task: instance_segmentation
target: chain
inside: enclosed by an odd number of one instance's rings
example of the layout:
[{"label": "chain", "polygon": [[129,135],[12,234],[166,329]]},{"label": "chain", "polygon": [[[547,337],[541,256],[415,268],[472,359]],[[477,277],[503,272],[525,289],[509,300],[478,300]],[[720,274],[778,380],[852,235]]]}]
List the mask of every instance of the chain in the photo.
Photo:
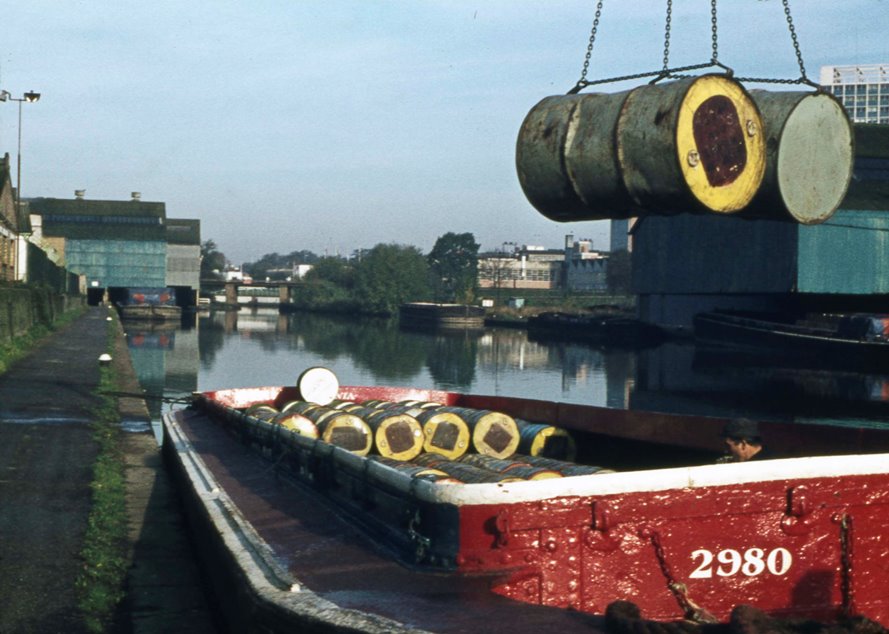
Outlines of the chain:
[{"label": "chain", "polygon": [[[602,84],[651,77],[655,77],[652,83],[668,77],[673,78],[681,78],[681,75],[675,75],[675,73],[712,67],[714,63],[706,63],[698,64],[668,69],[664,69],[621,76],[591,81],[579,81],[567,94],[575,94],[585,87]],[[724,69],[731,75],[731,69],[720,64],[716,64]]]},{"label": "chain", "polygon": [[718,39],[717,16],[717,0],[711,0],[711,28],[712,50],[712,61],[714,64],[718,63]]},{"label": "chain", "polygon": [[[583,88],[594,85],[651,77],[655,77],[652,83],[665,78],[676,79],[686,77],[674,73],[716,66],[722,68],[729,76],[733,75],[732,69],[718,62],[718,25],[717,0],[711,0],[711,41],[712,55],[710,63],[693,65],[669,69],[673,0],[667,0],[662,68],[657,71],[639,73],[592,81],[587,80],[591,58],[600,21],[604,0],[598,0],[593,24],[580,78],[568,94],[576,94]],[[798,79],[778,79],[751,77],[735,78],[741,82],[785,84],[806,84],[820,90],[820,86],[808,79],[788,0],[782,0],[786,18],[801,75]]]},{"label": "chain", "polygon": [[686,619],[700,623],[715,623],[719,621],[706,610],[694,603],[688,595],[687,585],[676,580],[667,561],[665,552],[661,542],[659,532],[652,531],[641,536],[649,538],[654,548],[659,567],[667,582],[667,586],[676,599]]},{"label": "chain", "polygon": [[663,71],[667,71],[669,67],[669,59],[670,37],[671,31],[672,9],[672,0],[667,0],[667,9],[665,25],[665,33],[663,59]]},{"label": "chain", "polygon": [[841,553],[842,575],[841,581],[842,597],[842,605],[843,613],[847,616],[852,616],[854,609],[854,598],[852,582],[852,519],[848,514],[844,513],[840,519]]},{"label": "chain", "polygon": [[789,0],[783,0],[784,11],[787,21],[793,45],[797,59],[801,75],[801,80],[808,82],[804,63],[797,36],[790,11]]},{"label": "chain", "polygon": [[601,15],[604,0],[598,0],[592,28],[583,66],[581,76],[578,82],[578,86],[586,83],[586,79],[593,50],[598,27]]}]

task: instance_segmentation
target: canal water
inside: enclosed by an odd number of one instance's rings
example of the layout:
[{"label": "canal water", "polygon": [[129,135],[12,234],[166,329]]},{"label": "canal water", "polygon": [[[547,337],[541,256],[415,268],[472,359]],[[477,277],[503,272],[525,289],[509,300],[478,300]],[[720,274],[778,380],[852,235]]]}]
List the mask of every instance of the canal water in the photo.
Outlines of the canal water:
[{"label": "canal water", "polygon": [[234,312],[215,311],[192,316],[191,323],[152,325],[124,322],[134,367],[147,394],[156,434],[161,416],[175,399],[185,398],[196,390],[272,385],[293,385],[303,369],[321,365],[334,371],[343,385],[376,385],[405,386],[549,400],[621,408],[720,416],[746,416],[758,419],[857,426],[889,426],[889,366],[885,374],[817,366],[817,362],[778,355],[758,358],[699,348],[690,342],[673,342],[646,349],[604,347],[576,341],[538,340],[522,329],[496,328],[434,332],[402,329],[395,320],[338,317],[309,314],[279,315],[275,310],[259,309]]}]

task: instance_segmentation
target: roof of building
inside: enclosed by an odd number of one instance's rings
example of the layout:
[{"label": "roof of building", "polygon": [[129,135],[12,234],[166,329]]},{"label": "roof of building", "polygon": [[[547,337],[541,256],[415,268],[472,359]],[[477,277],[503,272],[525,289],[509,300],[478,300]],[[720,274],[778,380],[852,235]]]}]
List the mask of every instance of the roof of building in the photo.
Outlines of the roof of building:
[{"label": "roof of building", "polygon": [[122,201],[106,200],[93,200],[80,198],[70,199],[48,198],[34,198],[30,200],[32,213],[57,215],[80,216],[90,215],[99,216],[116,216],[123,215],[137,217],[145,217],[166,218],[165,203],[159,202],[148,202],[134,199]]},{"label": "roof of building", "polygon": [[193,245],[200,245],[200,220],[194,219],[167,219],[166,226],[166,236],[168,244]]},{"label": "roof of building", "polygon": [[74,199],[36,198],[30,200],[30,212],[42,216],[43,234],[49,237],[62,237],[70,239],[89,239],[151,241],[166,241],[165,216],[165,204],[157,202],[144,202],[140,200],[118,201]]}]

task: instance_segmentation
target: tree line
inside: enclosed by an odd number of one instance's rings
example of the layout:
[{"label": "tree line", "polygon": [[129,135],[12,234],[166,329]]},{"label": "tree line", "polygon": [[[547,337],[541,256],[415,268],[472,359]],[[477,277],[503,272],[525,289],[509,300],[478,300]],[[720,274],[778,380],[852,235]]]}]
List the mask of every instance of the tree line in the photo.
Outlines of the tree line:
[{"label": "tree line", "polygon": [[[477,278],[479,245],[472,234],[448,232],[438,238],[431,252],[424,255],[417,247],[397,244],[378,244],[370,249],[357,250],[351,257],[319,256],[309,251],[295,251],[287,255],[267,254],[255,262],[244,264],[244,272],[258,279],[264,279],[277,270],[290,269],[299,264],[311,264],[312,268],[293,289],[292,298],[295,306],[309,310],[384,315],[395,314],[401,304],[414,301],[428,301],[470,303],[474,301]],[[221,276],[227,260],[211,239],[202,244],[201,276],[205,279]]]}]

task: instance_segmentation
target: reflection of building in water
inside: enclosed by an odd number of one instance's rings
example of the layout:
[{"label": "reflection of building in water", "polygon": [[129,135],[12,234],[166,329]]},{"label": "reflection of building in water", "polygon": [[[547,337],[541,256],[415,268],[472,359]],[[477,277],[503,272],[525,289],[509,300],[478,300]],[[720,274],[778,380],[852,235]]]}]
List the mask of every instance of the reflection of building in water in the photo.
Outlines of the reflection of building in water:
[{"label": "reflection of building in water", "polygon": [[771,420],[799,420],[803,418],[817,419],[823,417],[854,419],[877,416],[883,419],[889,417],[889,376],[863,372],[841,371],[809,364],[806,358],[795,359],[787,355],[775,356],[754,355],[741,351],[718,348],[713,349],[680,344],[667,344],[640,352],[637,385],[632,397],[631,408],[678,413],[729,417],[742,415]]},{"label": "reflection of building in water", "polygon": [[198,334],[197,329],[184,330],[167,324],[156,325],[125,323],[128,347],[134,370],[147,397],[147,406],[152,419],[158,420],[162,413],[162,396],[189,394],[197,389],[199,361]]},{"label": "reflection of building in water", "polygon": [[567,391],[574,385],[590,385],[603,384],[595,392],[605,392],[601,404],[609,407],[622,408],[627,407],[633,387],[635,364],[633,352],[624,351],[604,351],[578,344],[548,342],[544,344],[528,341],[526,331],[510,330],[489,330],[479,339],[478,362],[481,367],[492,368],[502,367],[518,370],[534,370],[559,369],[562,379],[562,388]]},{"label": "reflection of building in water", "polygon": [[197,328],[187,330],[178,330],[176,336],[173,348],[165,350],[165,386],[167,392],[189,394],[197,390],[198,383],[197,379],[199,367],[199,356],[198,333]]},{"label": "reflection of building in water", "polygon": [[252,333],[288,333],[288,323],[287,316],[280,314],[276,308],[243,308],[239,310],[213,311],[209,318],[214,324],[222,324],[226,333],[238,332],[243,335],[248,335]]},{"label": "reflection of building in water", "polygon": [[523,331],[502,330],[489,330],[479,339],[478,360],[479,366],[494,367],[507,367],[519,369],[549,367],[551,363],[548,348],[537,343],[528,341],[526,335]]}]

